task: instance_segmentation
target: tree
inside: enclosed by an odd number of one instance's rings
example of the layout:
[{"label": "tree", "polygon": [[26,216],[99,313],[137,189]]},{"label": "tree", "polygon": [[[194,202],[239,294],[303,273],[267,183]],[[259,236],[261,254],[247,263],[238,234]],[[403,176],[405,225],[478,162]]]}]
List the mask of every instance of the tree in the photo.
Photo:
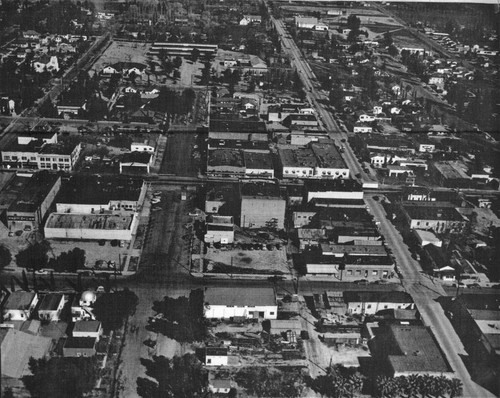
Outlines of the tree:
[{"label": "tree", "polygon": [[391,44],[388,48],[388,54],[392,56],[392,57],[396,57],[399,53],[399,51],[397,47]]},{"label": "tree", "polygon": [[12,388],[9,387],[5,389],[2,396],[5,398],[14,398],[14,394]]},{"label": "tree", "polygon": [[128,289],[104,294],[98,297],[94,305],[93,311],[96,317],[96,319],[102,322],[103,328],[106,332],[118,329],[122,326],[126,318],[134,314],[138,301],[136,294]]},{"label": "tree", "polygon": [[32,397],[37,398],[43,398],[47,397],[56,398],[78,398],[82,397],[93,389],[98,375],[98,370],[95,358],[90,358],[82,357],[78,358],[66,357],[54,357],[49,359],[44,358],[40,359],[31,358],[29,362],[29,367],[32,375],[28,376],[24,376],[22,380],[25,386],[30,392]]},{"label": "tree", "polygon": [[12,259],[12,256],[10,251],[6,246],[2,245],[0,245],[0,269],[1,269],[9,265]]},{"label": "tree", "polygon": [[75,272],[79,269],[84,269],[86,259],[85,255],[85,251],[79,248],[75,248],[69,251],[61,253],[57,258],[51,259],[48,263],[49,268],[53,268],[57,272]]},{"label": "tree", "polygon": [[306,383],[316,392],[327,397],[336,398],[347,398],[352,397],[355,393],[360,392],[363,386],[363,379],[356,372],[343,367],[338,364],[327,369],[326,375],[322,375],[314,379],[309,378]]},{"label": "tree", "polygon": [[200,53],[199,49],[195,47],[192,51],[191,54],[191,60],[194,62],[196,62],[200,55]]},{"label": "tree", "polygon": [[147,329],[161,333],[180,342],[185,342],[200,341],[207,336],[207,329],[206,320],[204,316],[203,292],[199,290],[193,290],[190,294],[189,298],[185,297],[180,297],[175,299],[167,296],[161,301],[155,301],[153,304],[153,309],[158,315],[161,314],[163,318],[150,318]]},{"label": "tree", "polygon": [[178,56],[176,56],[173,61],[173,67],[177,69],[181,67],[182,63],[182,58]]},{"label": "tree", "polygon": [[19,252],[16,256],[16,261],[18,266],[24,268],[28,268],[37,270],[43,268],[47,265],[48,259],[47,253],[49,248],[49,246],[45,240],[44,242],[40,243],[36,242],[24,250]]},{"label": "tree", "polygon": [[303,377],[300,371],[289,371],[285,372],[273,367],[247,367],[238,371],[235,377],[236,382],[246,390],[249,394],[260,397],[300,397],[304,388]]},{"label": "tree", "polygon": [[350,14],[347,20],[347,28],[357,32],[359,30],[361,23],[360,18],[355,15],[356,14]]},{"label": "tree", "polygon": [[207,372],[194,354],[186,354],[182,357],[176,356],[172,359],[161,356],[155,356],[151,359],[141,359],[141,363],[146,367],[146,375],[154,379],[157,383],[152,382],[148,379],[142,378],[137,378],[137,391],[139,395],[145,398],[155,397],[190,398],[198,396],[203,392],[207,382]]}]

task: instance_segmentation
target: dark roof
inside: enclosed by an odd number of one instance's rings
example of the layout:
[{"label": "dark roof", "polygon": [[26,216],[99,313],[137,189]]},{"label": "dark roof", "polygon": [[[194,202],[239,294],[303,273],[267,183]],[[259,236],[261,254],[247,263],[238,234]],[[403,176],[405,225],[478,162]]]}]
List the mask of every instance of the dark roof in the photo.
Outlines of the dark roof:
[{"label": "dark roof", "polygon": [[247,139],[237,140],[210,139],[209,140],[208,147],[211,149],[224,148],[229,149],[256,150],[269,151],[269,143],[265,141],[248,141]]},{"label": "dark roof", "polygon": [[343,293],[344,301],[348,303],[351,302],[376,302],[399,303],[413,303],[413,299],[408,293],[400,291],[344,291]]},{"label": "dark roof", "polygon": [[241,196],[253,197],[258,198],[281,198],[281,194],[279,184],[272,182],[242,182],[240,185]]},{"label": "dark roof", "polygon": [[57,203],[99,204],[106,204],[113,200],[121,200],[138,201],[140,196],[143,183],[142,179],[117,176],[109,177],[99,177],[91,175],[74,175],[70,180],[63,182],[60,192],[56,200]]},{"label": "dark roof", "polygon": [[46,311],[52,311],[57,310],[59,304],[63,298],[63,294],[54,294],[50,293],[46,295],[45,295],[42,300],[40,305],[39,310]]},{"label": "dark roof", "polygon": [[208,356],[227,356],[228,354],[228,349],[225,347],[206,347],[205,350],[205,355]]},{"label": "dark roof", "polygon": [[127,153],[122,156],[121,163],[142,163],[147,164],[151,161],[152,154],[148,152],[143,152],[135,151],[133,152]]},{"label": "dark roof", "polygon": [[239,307],[246,306],[276,306],[276,298],[273,288],[260,288],[246,287],[245,289],[225,287],[223,288],[208,288],[205,293],[204,301],[210,305],[214,305],[235,306]]},{"label": "dark roof", "polygon": [[101,322],[92,320],[88,320],[86,321],[79,321],[74,324],[73,333],[76,332],[96,332],[100,329]]},{"label": "dark roof", "polygon": [[342,192],[349,191],[362,191],[362,186],[358,181],[354,180],[338,179],[333,180],[328,180],[324,181],[314,180],[307,180],[304,182],[304,186],[307,192],[319,192],[342,191]]},{"label": "dark roof", "polygon": [[500,295],[496,294],[461,294],[458,299],[468,310],[500,310]]},{"label": "dark roof", "polygon": [[450,370],[439,348],[427,327],[419,325],[401,325],[393,324],[388,326],[388,331],[392,336],[391,342],[395,343],[391,349],[393,354],[388,356],[389,361],[396,372],[449,372]]},{"label": "dark roof", "polygon": [[61,177],[46,171],[42,171],[33,175],[30,180],[29,183],[18,197],[16,201],[12,203],[8,210],[10,212],[31,212],[35,211],[45,199],[47,195]]},{"label": "dark roof", "polygon": [[228,120],[210,120],[209,132],[224,132],[249,133],[267,133],[267,129],[264,122],[256,121],[250,121]]},{"label": "dark roof", "polygon": [[64,345],[64,348],[94,348],[96,343],[96,338],[94,337],[69,337],[66,341]]},{"label": "dark roof", "polygon": [[59,143],[55,144],[45,144],[41,149],[39,153],[42,154],[49,154],[66,155],[70,155],[79,144],[77,143]]},{"label": "dark roof", "polygon": [[244,161],[242,152],[238,149],[227,149],[212,149],[208,151],[208,166],[214,167],[219,166],[227,166],[243,168],[244,166]]},{"label": "dark roof", "polygon": [[350,255],[348,254],[346,258],[329,255],[307,255],[306,253],[305,258],[307,263],[322,264],[338,264],[344,262],[347,266],[354,265],[367,265],[365,266],[377,265],[381,266],[386,265],[393,265],[394,262],[389,256],[385,255],[380,256],[380,255],[375,256],[365,255]]},{"label": "dark roof", "polygon": [[244,155],[244,160],[246,168],[255,169],[273,169],[273,164],[270,152],[266,153],[252,152],[244,152],[243,157]]},{"label": "dark roof", "polygon": [[460,213],[454,208],[446,207],[438,208],[440,207],[420,206],[406,206],[405,204],[404,209],[412,220],[432,220],[455,221],[463,221],[464,219]]},{"label": "dark roof", "polygon": [[119,71],[127,69],[135,68],[143,70],[144,68],[145,70],[147,66],[143,64],[134,62],[119,62],[112,65],[111,65],[115,70]]},{"label": "dark roof", "polygon": [[21,291],[15,291],[10,294],[5,303],[3,307],[6,310],[22,310],[27,309],[32,302],[36,294],[36,293]]}]

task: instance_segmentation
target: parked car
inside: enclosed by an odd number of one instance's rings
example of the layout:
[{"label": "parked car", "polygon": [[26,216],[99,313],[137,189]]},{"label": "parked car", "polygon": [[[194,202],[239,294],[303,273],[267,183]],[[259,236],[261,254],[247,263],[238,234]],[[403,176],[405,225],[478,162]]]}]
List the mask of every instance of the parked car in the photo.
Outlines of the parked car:
[{"label": "parked car", "polygon": [[365,279],[362,279],[354,281],[355,284],[362,285],[368,285],[369,283],[369,281]]}]

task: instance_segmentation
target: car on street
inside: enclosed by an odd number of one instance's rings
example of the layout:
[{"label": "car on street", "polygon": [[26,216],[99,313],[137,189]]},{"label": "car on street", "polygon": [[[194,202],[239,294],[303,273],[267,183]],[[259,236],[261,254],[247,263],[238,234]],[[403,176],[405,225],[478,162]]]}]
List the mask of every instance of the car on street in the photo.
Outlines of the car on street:
[{"label": "car on street", "polygon": [[362,279],[354,281],[355,284],[362,285],[368,285],[369,283],[369,281],[365,279]]},{"label": "car on street", "polygon": [[154,204],[160,203],[161,201],[161,199],[159,198],[153,198],[152,200],[151,198],[151,203]]}]

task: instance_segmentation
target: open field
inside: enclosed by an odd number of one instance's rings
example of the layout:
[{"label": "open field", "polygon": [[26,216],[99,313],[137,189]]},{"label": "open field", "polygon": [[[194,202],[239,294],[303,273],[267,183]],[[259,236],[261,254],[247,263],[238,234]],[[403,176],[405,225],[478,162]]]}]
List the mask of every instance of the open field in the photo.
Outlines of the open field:
[{"label": "open field", "polygon": [[247,250],[240,250],[226,251],[210,248],[204,258],[209,262],[206,270],[211,271],[216,263],[221,263],[230,266],[241,268],[256,270],[256,271],[260,270],[266,273],[272,271],[279,271],[283,273],[288,273],[290,270],[287,262],[285,248],[278,250],[266,251],[268,250],[257,250],[253,251]]},{"label": "open field", "polygon": [[112,64],[119,62],[131,62],[147,64],[147,53],[150,48],[150,43],[142,43],[119,41],[113,41],[111,44],[97,61],[93,64],[92,69],[98,73],[106,66]]}]

